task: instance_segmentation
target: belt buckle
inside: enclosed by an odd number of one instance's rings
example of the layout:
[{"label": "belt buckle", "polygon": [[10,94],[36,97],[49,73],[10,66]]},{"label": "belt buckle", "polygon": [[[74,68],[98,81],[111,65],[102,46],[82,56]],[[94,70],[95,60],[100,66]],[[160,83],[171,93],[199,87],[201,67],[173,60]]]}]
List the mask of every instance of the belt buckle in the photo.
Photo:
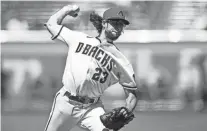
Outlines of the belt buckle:
[{"label": "belt buckle", "polygon": [[[86,98],[84,104],[83,102],[80,106],[79,104],[79,107],[84,108],[85,108],[91,105],[92,104],[97,103],[97,101],[98,101],[100,97],[96,98]],[[89,100],[93,99],[93,102],[92,102]]]}]

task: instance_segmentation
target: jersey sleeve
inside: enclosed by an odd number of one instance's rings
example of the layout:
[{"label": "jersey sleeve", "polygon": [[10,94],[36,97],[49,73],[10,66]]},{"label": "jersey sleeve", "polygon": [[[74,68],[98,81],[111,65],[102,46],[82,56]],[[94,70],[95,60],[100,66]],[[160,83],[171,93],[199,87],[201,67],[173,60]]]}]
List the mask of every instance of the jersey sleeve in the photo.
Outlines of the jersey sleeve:
[{"label": "jersey sleeve", "polygon": [[114,73],[118,80],[119,84],[123,86],[123,87],[127,89],[136,90],[137,88],[137,86],[135,80],[135,76],[133,68],[131,64],[125,56],[120,52],[118,48],[114,45],[115,46],[109,46],[103,47],[105,46],[101,47],[105,49],[104,50],[108,52],[108,54],[112,57],[116,64],[115,63]]},{"label": "jersey sleeve", "polygon": [[118,75],[119,77],[119,82],[124,88],[129,89],[136,90],[137,88],[137,86],[135,80],[135,75],[131,64],[126,64],[128,65],[120,66],[120,67]]},{"label": "jersey sleeve", "polygon": [[129,89],[136,90],[137,88],[137,86],[135,80],[135,74],[133,68],[131,64],[125,56],[118,50],[111,50],[110,53],[111,51],[113,55],[117,65],[117,75],[119,79],[119,82],[124,88]]},{"label": "jersey sleeve", "polygon": [[68,28],[62,25],[55,25],[45,24],[46,27],[49,32],[52,36],[51,39],[54,40],[58,40],[70,46],[71,46],[76,43],[82,38],[84,37],[85,39],[86,35],[85,33],[84,35],[84,33],[72,30],[71,30]]}]

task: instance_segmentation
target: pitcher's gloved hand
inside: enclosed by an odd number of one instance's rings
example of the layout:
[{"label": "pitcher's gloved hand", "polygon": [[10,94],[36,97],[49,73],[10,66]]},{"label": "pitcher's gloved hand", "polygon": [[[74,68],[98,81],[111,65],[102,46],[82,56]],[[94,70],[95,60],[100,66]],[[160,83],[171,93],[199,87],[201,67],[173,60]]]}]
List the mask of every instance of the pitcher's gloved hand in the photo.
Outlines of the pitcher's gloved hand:
[{"label": "pitcher's gloved hand", "polygon": [[104,126],[109,129],[114,129],[112,130],[117,131],[123,127],[131,121],[133,120],[134,116],[134,114],[132,112],[128,111],[129,110],[125,107],[118,107],[120,108],[116,108],[111,111],[112,112],[107,112],[104,114],[100,116],[100,118]]}]

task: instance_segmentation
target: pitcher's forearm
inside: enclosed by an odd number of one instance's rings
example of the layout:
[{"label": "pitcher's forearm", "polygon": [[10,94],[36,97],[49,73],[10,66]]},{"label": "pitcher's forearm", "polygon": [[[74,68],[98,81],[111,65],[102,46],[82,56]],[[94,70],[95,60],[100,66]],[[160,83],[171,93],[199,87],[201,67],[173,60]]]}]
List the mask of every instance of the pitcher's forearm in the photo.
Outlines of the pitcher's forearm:
[{"label": "pitcher's forearm", "polygon": [[66,5],[68,6],[65,6],[50,17],[47,23],[48,24],[56,24],[60,25],[65,17],[73,10],[72,6]]},{"label": "pitcher's forearm", "polygon": [[135,93],[136,92],[129,92],[128,96],[126,100],[126,106],[129,110],[130,111],[134,111],[135,108],[137,104],[137,97]]}]

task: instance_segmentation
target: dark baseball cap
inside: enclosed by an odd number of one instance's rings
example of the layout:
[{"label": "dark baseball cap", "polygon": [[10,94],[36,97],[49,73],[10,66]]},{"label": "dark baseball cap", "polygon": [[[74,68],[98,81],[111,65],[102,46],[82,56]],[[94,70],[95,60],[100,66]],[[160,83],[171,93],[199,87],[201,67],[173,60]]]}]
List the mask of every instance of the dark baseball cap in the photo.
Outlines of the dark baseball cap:
[{"label": "dark baseball cap", "polygon": [[128,20],[127,20],[125,16],[125,12],[119,7],[113,7],[115,8],[111,8],[105,11],[103,15],[103,19],[108,20],[123,20],[124,24],[129,25],[130,24]]}]

